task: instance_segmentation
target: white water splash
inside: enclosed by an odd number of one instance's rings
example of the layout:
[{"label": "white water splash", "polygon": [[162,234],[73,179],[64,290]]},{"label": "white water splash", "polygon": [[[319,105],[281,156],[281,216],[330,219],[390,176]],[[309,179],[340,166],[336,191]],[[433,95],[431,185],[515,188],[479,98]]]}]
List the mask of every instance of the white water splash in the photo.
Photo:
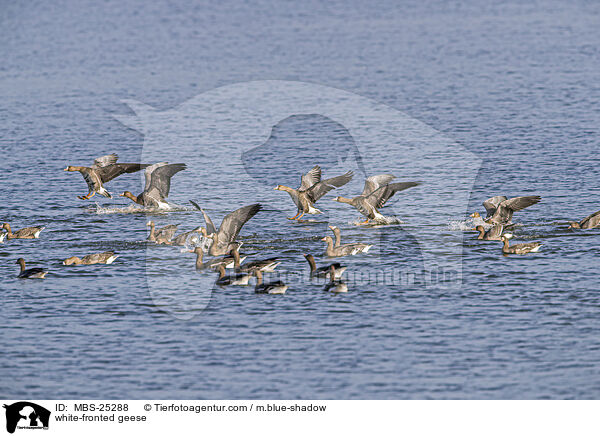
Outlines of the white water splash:
[{"label": "white water splash", "polygon": [[465,231],[474,230],[475,227],[481,225],[487,230],[493,226],[483,221],[482,217],[471,218],[471,217],[464,220],[454,220],[449,222],[447,226],[449,230],[458,231]]},{"label": "white water splash", "polygon": [[404,224],[405,222],[401,220],[394,216],[388,216],[390,217],[382,216],[381,218],[369,219],[368,222],[360,221],[351,221],[347,224],[358,226],[367,226],[372,227],[388,225],[393,225]]}]

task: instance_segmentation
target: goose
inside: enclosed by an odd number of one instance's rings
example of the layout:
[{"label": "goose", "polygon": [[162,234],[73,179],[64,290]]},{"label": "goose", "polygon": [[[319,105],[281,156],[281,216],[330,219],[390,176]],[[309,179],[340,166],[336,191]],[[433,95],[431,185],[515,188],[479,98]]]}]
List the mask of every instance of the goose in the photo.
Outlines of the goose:
[{"label": "goose", "polygon": [[569,227],[567,228],[574,229],[590,229],[600,227],[600,210],[590,215],[579,222],[575,222],[573,221],[569,222]]},{"label": "goose", "polygon": [[240,265],[242,261],[239,254],[239,247],[235,247],[231,252],[234,259],[234,267],[241,272],[252,272],[257,270],[261,272],[274,272],[277,266],[281,263],[277,257],[273,257],[259,260],[252,261],[247,263],[242,267]]},{"label": "goose", "polygon": [[160,209],[166,209],[170,207],[166,201],[170,191],[171,178],[177,173],[186,169],[186,165],[182,163],[172,164],[166,162],[162,162],[148,166],[145,170],[145,186],[143,192],[136,197],[128,190],[119,195],[128,198],[139,205],[151,207],[156,207]]},{"label": "goose", "polygon": [[151,230],[147,240],[153,242],[157,244],[164,244],[169,245],[172,243],[172,239],[176,231],[177,231],[178,225],[168,225],[161,228],[156,231],[155,228],[155,223],[152,221],[148,221],[147,226],[149,226]]},{"label": "goose", "polygon": [[239,248],[239,246],[235,241],[243,225],[262,209],[262,205],[258,203],[242,207],[226,215],[223,219],[221,225],[217,230],[208,216],[195,202],[191,201],[192,204],[204,214],[206,222],[206,230],[203,235],[213,240],[213,242],[209,249],[209,254],[213,256],[228,254],[235,248]]},{"label": "goose", "polygon": [[284,294],[288,287],[283,281],[279,280],[267,283],[263,283],[262,278],[262,273],[260,269],[255,269],[254,274],[256,278],[255,293],[258,294]]},{"label": "goose", "polygon": [[[485,227],[482,225],[478,225],[473,229],[479,232],[479,234],[477,237],[478,240],[501,240],[504,226],[500,225],[495,225],[486,231]],[[512,234],[505,234],[508,238],[512,237]]]},{"label": "goose", "polygon": [[343,293],[348,292],[348,288],[346,284],[342,280],[336,279],[336,271],[334,265],[330,265],[330,270],[329,274],[330,280],[325,286],[323,290],[327,292],[339,293]]},{"label": "goose", "polygon": [[330,269],[332,265],[334,267],[335,275],[335,279],[340,279],[347,267],[336,262],[322,267],[317,268],[314,257],[310,254],[304,254],[305,258],[309,264],[310,268],[310,276],[318,278],[326,278],[330,276]]},{"label": "goose", "polygon": [[369,245],[360,243],[339,245],[339,247],[334,247],[333,239],[329,236],[326,236],[320,240],[327,243],[327,247],[325,253],[326,256],[333,257],[341,257],[349,255],[355,255],[361,252],[367,253],[372,246],[373,245]]},{"label": "goose", "polygon": [[234,273],[230,275],[225,275],[225,268],[222,264],[218,266],[219,277],[215,283],[220,286],[237,285],[241,285],[243,286],[248,285],[251,274],[246,272],[247,273]]},{"label": "goose", "polygon": [[67,166],[63,171],[74,172],[80,172],[87,184],[89,191],[87,195],[82,196],[78,196],[79,199],[86,200],[92,197],[97,193],[108,198],[113,198],[110,192],[106,190],[103,184],[125,173],[131,173],[136,172],[144,168],[148,167],[148,164],[130,163],[117,163],[118,157],[117,153],[104,156],[95,159],[91,167],[75,166]]},{"label": "goose", "polygon": [[193,235],[201,235],[202,233],[202,227],[198,227],[190,231],[184,232],[174,237],[171,241],[172,245],[183,246],[184,246]]},{"label": "goose", "polygon": [[105,264],[110,264],[114,262],[119,256],[112,251],[105,252],[87,255],[82,258],[81,259],[75,256],[67,258],[63,261],[63,265],[82,265]]},{"label": "goose", "polygon": [[208,215],[197,203],[192,200],[188,201],[197,209],[202,213],[204,218],[206,227],[203,231],[202,233],[204,237],[208,237],[208,236],[217,232],[217,230],[211,219]]},{"label": "goose", "polygon": [[502,252],[505,254],[526,254],[532,252],[538,252],[542,243],[538,242],[516,244],[512,246],[509,246],[509,238],[505,235],[500,239],[503,241],[503,245]]},{"label": "goose", "polygon": [[381,220],[385,218],[377,209],[383,207],[385,204],[395,193],[422,184],[419,182],[407,182],[389,183],[397,177],[390,174],[381,174],[368,177],[365,181],[364,188],[361,195],[351,198],[347,198],[339,196],[332,200],[342,203],[348,204],[356,208],[362,214],[366,217],[366,220],[359,224],[367,224],[370,219],[377,220]]},{"label": "goose", "polygon": [[40,233],[46,228],[43,226],[31,227],[27,227],[19,230],[13,233],[9,223],[3,223],[2,229],[6,230],[6,235],[5,235],[8,240],[13,239],[35,239],[39,238]]},{"label": "goose", "polygon": [[[485,220],[487,223],[504,225],[505,226],[511,224],[512,217],[514,212],[524,209],[541,201],[541,196],[526,196],[516,197],[509,199],[504,196],[495,196],[483,202],[483,205],[487,213]],[[470,215],[473,218],[480,218],[480,213],[476,212]]]},{"label": "goose", "polygon": [[[331,229],[335,236],[335,240],[334,247],[339,247],[341,244],[341,233],[340,229],[336,226],[327,226]],[[346,245],[351,245],[357,248],[357,253],[362,252],[368,252],[372,245],[365,244],[363,243],[355,243],[353,244],[343,244]]]},{"label": "goose", "polygon": [[19,258],[15,263],[20,265],[20,273],[16,278],[31,279],[44,279],[48,272],[46,269],[37,267],[35,268],[26,269],[25,259]]},{"label": "goose", "polygon": [[343,175],[323,180],[321,180],[321,169],[318,164],[305,174],[301,176],[301,183],[298,189],[294,189],[283,185],[278,185],[273,189],[287,192],[291,197],[297,207],[297,213],[295,216],[287,219],[294,220],[299,220],[305,213],[312,214],[318,214],[323,213],[313,205],[330,190],[341,187],[350,181],[354,174],[351,170]]},{"label": "goose", "polygon": [[[231,256],[224,256],[211,259],[207,262],[203,262],[203,258],[204,252],[201,247],[197,247],[190,251],[197,255],[196,260],[196,269],[201,270],[209,268],[214,269],[218,269],[218,267],[222,265],[226,268],[234,268],[235,263],[235,259]],[[242,257],[240,261],[242,262],[246,257]]]}]

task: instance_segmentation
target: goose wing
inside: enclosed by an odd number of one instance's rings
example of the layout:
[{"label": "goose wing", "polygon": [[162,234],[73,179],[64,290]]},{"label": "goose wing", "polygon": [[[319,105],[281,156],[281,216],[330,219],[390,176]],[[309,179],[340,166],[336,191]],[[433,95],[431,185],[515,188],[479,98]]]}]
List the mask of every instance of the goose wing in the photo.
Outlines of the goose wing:
[{"label": "goose wing", "polygon": [[580,225],[583,228],[592,228],[597,226],[600,222],[600,211],[598,211],[581,220]]},{"label": "goose wing", "polygon": [[199,210],[203,215],[205,221],[207,234],[209,235],[217,232],[216,228],[211,219],[205,211],[195,202],[191,200],[189,200],[191,204]]},{"label": "goose wing", "polygon": [[349,182],[352,178],[354,174],[352,171],[348,171],[348,172],[340,176],[335,177],[323,180],[315,184],[306,191],[309,198],[313,203],[315,202],[331,190],[342,186]]},{"label": "goose wing", "polygon": [[483,202],[483,205],[486,210],[487,215],[486,219],[492,216],[495,212],[498,207],[499,204],[508,199],[507,198],[506,196],[495,196]]},{"label": "goose wing", "polygon": [[157,231],[156,236],[156,240],[164,238],[167,240],[171,240],[173,237],[176,231],[177,231],[178,225],[168,225],[164,227],[163,227]]},{"label": "goose wing", "polygon": [[298,190],[302,191],[308,189],[317,183],[321,180],[321,169],[319,165],[316,165],[309,171],[305,174],[301,176],[301,184]]},{"label": "goose wing", "polygon": [[[169,196],[171,177],[182,170],[186,169],[186,165],[182,163],[175,164],[168,164],[160,165],[150,172],[150,179],[148,185],[148,175],[146,174],[146,182],[145,193],[153,198],[157,197],[161,200]],[[146,173],[153,166],[151,165],[146,169]]]},{"label": "goose wing", "polygon": [[219,244],[222,244],[234,242],[244,224],[261,210],[262,205],[258,203],[239,208],[225,216],[217,233]]},{"label": "goose wing", "polygon": [[364,198],[372,206],[376,208],[381,208],[395,193],[421,184],[420,182],[399,182],[382,186]]},{"label": "goose wing", "polygon": [[102,156],[95,159],[92,168],[97,169],[105,167],[112,165],[116,163],[118,159],[118,155],[113,153],[113,154]]},{"label": "goose wing", "polygon": [[148,167],[148,164],[128,163],[117,163],[100,168],[96,171],[100,178],[102,183],[106,183],[111,180],[125,173],[131,173],[139,171],[144,168]]},{"label": "goose wing", "polygon": [[379,174],[381,175],[376,175],[368,177],[365,181],[364,188],[361,195],[366,196],[370,194],[376,190],[380,187],[389,183],[396,178],[394,175],[388,174]]}]

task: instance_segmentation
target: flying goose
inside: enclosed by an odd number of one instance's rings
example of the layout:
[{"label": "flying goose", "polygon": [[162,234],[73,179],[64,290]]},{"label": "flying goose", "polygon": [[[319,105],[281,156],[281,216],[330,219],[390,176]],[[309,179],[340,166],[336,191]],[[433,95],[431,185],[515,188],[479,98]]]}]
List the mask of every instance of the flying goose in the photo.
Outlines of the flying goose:
[{"label": "flying goose", "polygon": [[[483,205],[487,213],[485,221],[492,224],[508,225],[511,224],[511,220],[514,212],[528,207],[541,201],[541,196],[526,196],[516,197],[509,199],[504,196],[495,196],[483,202]],[[470,215],[473,218],[477,218],[481,216],[476,212]]]},{"label": "flying goose", "polygon": [[3,223],[2,229],[6,230],[6,237],[8,240],[13,239],[35,239],[39,238],[40,233],[46,228],[42,226],[40,227],[27,227],[19,230],[13,233],[9,223]]},{"label": "flying goose", "polygon": [[381,174],[368,177],[365,181],[364,188],[361,194],[351,199],[339,196],[332,200],[351,205],[367,218],[362,224],[368,223],[370,219],[384,219],[383,215],[379,213],[377,209],[381,208],[395,193],[422,184],[419,182],[407,182],[389,183],[397,177],[390,174]]},{"label": "flying goose", "polygon": [[209,254],[213,256],[217,256],[231,253],[232,249],[240,247],[235,241],[240,231],[244,224],[261,210],[262,205],[258,203],[242,207],[230,213],[223,218],[220,228],[217,230],[208,216],[193,200],[191,203],[204,214],[207,227],[205,235],[213,240],[213,242],[209,250]]},{"label": "flying goose", "polygon": [[569,228],[576,229],[590,229],[600,227],[600,210],[590,215],[579,222],[570,221]]},{"label": "flying goose", "polygon": [[[474,230],[478,231],[480,233],[477,237],[478,240],[501,240],[504,226],[500,225],[495,225],[486,231],[485,227],[482,225],[477,225]],[[513,235],[509,234],[505,235],[510,238]]]},{"label": "flying goose", "polygon": [[85,200],[92,197],[97,193],[108,198],[112,198],[112,195],[104,188],[103,184],[106,183],[124,173],[133,173],[149,166],[148,164],[128,163],[116,163],[118,159],[117,153],[104,156],[95,159],[92,167],[74,166],[67,166],[64,171],[74,172],[77,171],[81,173],[88,186],[89,190],[88,194],[84,196],[78,196],[79,199]]},{"label": "flying goose", "polygon": [[330,270],[329,274],[330,280],[325,286],[323,290],[327,292],[342,293],[348,292],[348,288],[346,284],[341,280],[336,278],[336,270],[334,265],[330,265]]},{"label": "flying goose", "polygon": [[363,243],[344,244],[334,248],[333,240],[330,236],[326,236],[320,240],[327,243],[327,247],[325,251],[325,255],[331,257],[340,257],[349,255],[353,255],[357,254],[361,252],[367,253],[372,246],[373,245],[361,244]]},{"label": "flying goose", "polygon": [[275,281],[267,283],[263,283],[262,278],[262,273],[260,269],[255,269],[254,274],[256,278],[255,293],[258,294],[284,294],[288,287],[285,283],[280,280]]},{"label": "flying goose", "polygon": [[340,264],[336,262],[322,267],[317,268],[314,257],[310,254],[303,254],[309,264],[310,268],[310,276],[318,278],[326,278],[330,276],[330,269],[332,265],[334,267],[335,275],[335,279],[340,279],[347,267]]},{"label": "flying goose", "polygon": [[170,164],[164,162],[149,165],[145,170],[145,186],[143,192],[136,197],[131,192],[126,191],[119,195],[128,198],[134,202],[143,206],[156,207],[162,209],[170,207],[166,201],[170,191],[171,178],[177,173],[187,168],[184,163]]},{"label": "flying goose", "polygon": [[82,258],[81,259],[75,256],[68,258],[63,261],[63,265],[82,265],[105,264],[110,264],[119,257],[112,251],[105,252],[87,255]]},{"label": "flying goose", "polygon": [[31,279],[41,279],[45,278],[45,277],[48,272],[46,269],[37,267],[35,268],[26,269],[26,265],[23,258],[19,258],[15,263],[20,265],[20,274],[16,277],[20,278]]},{"label": "flying goose", "polygon": [[172,239],[176,231],[177,231],[178,225],[168,225],[161,228],[156,231],[155,228],[155,223],[152,221],[148,221],[147,226],[151,228],[149,236],[147,238],[148,241],[154,242],[157,244],[164,244],[169,245],[172,243]]},{"label": "flying goose", "polygon": [[340,176],[327,179],[321,181],[321,167],[318,164],[305,174],[301,176],[301,183],[298,189],[294,189],[283,185],[278,185],[273,189],[287,192],[291,197],[297,207],[297,214],[288,220],[299,220],[305,213],[312,214],[316,214],[323,213],[313,205],[330,190],[343,186],[351,180],[354,174],[351,170]]},{"label": "flying goose", "polygon": [[512,246],[509,246],[509,238],[505,235],[500,239],[503,241],[503,245],[502,252],[505,254],[526,254],[532,252],[538,252],[542,243],[538,242],[524,243],[516,244]]},{"label": "flying goose", "polygon": [[230,275],[225,275],[225,268],[222,264],[218,266],[219,277],[215,283],[220,286],[237,285],[241,285],[243,286],[248,285],[251,274],[246,272],[247,273],[234,273]]}]

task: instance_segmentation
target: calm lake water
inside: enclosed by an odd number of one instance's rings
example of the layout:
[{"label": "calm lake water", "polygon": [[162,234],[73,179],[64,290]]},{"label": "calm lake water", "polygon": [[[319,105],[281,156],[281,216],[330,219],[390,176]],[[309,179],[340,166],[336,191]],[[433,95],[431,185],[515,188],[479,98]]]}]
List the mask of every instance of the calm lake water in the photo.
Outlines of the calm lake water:
[{"label": "calm lake water", "polygon": [[[2,347],[0,395],[10,398],[168,398],[487,399],[598,398],[600,394],[600,260],[600,230],[571,231],[564,224],[599,210],[600,51],[600,5],[586,2],[499,3],[488,7],[469,1],[453,7],[439,1],[363,4],[359,2],[302,2],[213,3],[108,1],[99,5],[68,1],[5,5],[0,12],[0,144],[0,218],[16,228],[45,224],[40,240],[12,240],[0,245]],[[385,134],[358,139],[353,129],[320,112],[273,119],[272,128],[250,138],[231,127],[252,128],[255,119],[224,92],[218,95],[232,107],[214,107],[198,96],[219,87],[270,79],[297,81],[349,92],[395,108],[405,122],[420,120],[419,134],[433,138],[424,145],[388,143]],[[285,296],[256,296],[250,286],[211,291],[207,277],[193,271],[194,256],[175,247],[147,246],[147,219],[189,230],[204,223],[189,205],[189,198],[202,203],[217,225],[226,213],[245,204],[261,202],[265,208],[242,229],[243,252],[251,258],[282,256],[281,270],[290,287]],[[97,156],[115,152],[126,162],[149,159],[187,162],[189,169],[173,177],[170,200],[183,208],[166,214],[133,213],[124,198],[77,200],[88,191],[80,175],[61,171],[67,165],[87,165]],[[344,241],[373,242],[370,254],[341,259],[351,273],[398,270],[416,273],[413,281],[351,283],[348,295],[322,293],[322,283],[310,283],[302,253],[314,253],[320,266],[328,222],[341,226]],[[523,257],[502,257],[499,243],[475,241],[467,216],[492,195],[541,195],[542,202],[515,215],[515,241],[542,241],[541,252]],[[358,212],[330,200],[335,195],[358,195],[365,174],[393,172],[402,180],[419,180],[424,184],[396,195],[382,211],[406,222],[379,228],[357,228]],[[287,221],[296,211],[287,194],[271,189],[278,183],[296,186],[300,174],[319,162],[327,178],[352,167],[356,180],[316,203],[325,213],[299,225]],[[462,282],[425,284],[417,273],[428,266],[431,253],[462,269]],[[62,267],[63,258],[114,249],[121,257],[111,266]],[[122,100],[145,102],[160,131],[128,128],[121,122],[134,114]],[[18,281],[17,257],[51,270],[45,281]],[[421,152],[442,137],[464,157],[437,161]],[[106,188],[114,194],[142,189],[140,174],[129,174],[110,182]],[[466,196],[435,183],[465,166]],[[336,108],[349,103],[334,92]],[[254,180],[235,183],[232,173]],[[171,135],[174,118],[180,130]]]}]

